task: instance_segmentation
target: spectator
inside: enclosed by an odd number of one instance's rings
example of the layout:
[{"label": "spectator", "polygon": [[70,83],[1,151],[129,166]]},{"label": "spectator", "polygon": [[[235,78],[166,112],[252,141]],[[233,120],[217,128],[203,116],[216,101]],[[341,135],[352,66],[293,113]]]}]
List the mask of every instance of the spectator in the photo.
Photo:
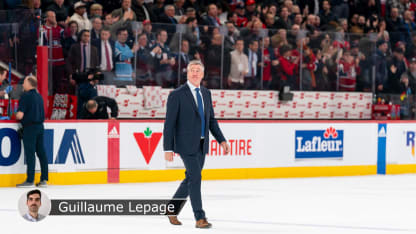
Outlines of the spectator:
[{"label": "spectator", "polygon": [[324,0],[322,3],[322,10],[319,16],[320,18],[320,22],[321,26],[326,27],[327,27],[330,22],[333,21],[337,21],[337,16],[334,15],[331,10],[331,5],[329,0]]},{"label": "spectator", "polygon": [[91,23],[88,18],[86,12],[86,4],[80,1],[81,2],[77,2],[74,6],[75,13],[73,14],[69,20],[69,21],[73,21],[77,22],[78,26],[78,32],[80,32],[83,30],[91,30],[92,26]]},{"label": "spectator", "polygon": [[275,56],[273,49],[270,44],[270,37],[264,37],[262,41],[261,40],[262,44],[263,51],[260,55],[260,67],[262,71],[262,89],[270,90],[272,88],[273,84],[273,78],[272,71],[275,71],[277,67],[279,62]]},{"label": "spectator", "polygon": [[65,63],[62,44],[64,37],[63,38],[64,31],[57,23],[56,16],[54,11],[48,10],[45,15],[46,15],[45,25],[43,25],[43,44],[48,46],[48,47],[52,52],[52,57],[48,59],[52,66],[52,73],[50,77],[53,79],[48,81],[50,82],[49,89],[49,93],[53,94],[60,93],[68,93],[68,81],[64,79],[66,78],[65,69]]},{"label": "spectator", "polygon": [[[116,119],[118,115],[118,108],[117,104],[115,100],[111,98],[102,96],[97,96],[92,99],[89,100],[83,107],[80,117],[80,119]],[[111,114],[109,117],[108,113],[107,108],[111,108]]]},{"label": "spectator", "polygon": [[96,86],[98,82],[98,80],[93,80],[94,74],[88,74],[87,80],[83,81],[78,84],[77,95],[77,117],[78,119],[82,117],[83,112],[83,108],[88,101],[89,100],[94,98],[98,96]]},{"label": "spectator", "polygon": [[65,29],[67,27],[66,22],[66,21],[68,18],[68,9],[64,4],[64,0],[54,0],[54,2],[47,8],[47,12],[49,10],[54,11],[56,15],[56,19],[59,26]]},{"label": "spectator", "polygon": [[174,34],[169,46],[171,50],[172,51],[177,53],[179,50],[180,37],[188,41],[190,46],[194,49],[197,45],[199,34],[197,30],[197,20],[194,18],[189,18],[186,20],[186,24],[185,31],[181,33],[181,35],[178,33]]},{"label": "spectator", "polygon": [[11,91],[11,87],[7,79],[7,74],[8,74],[7,70],[2,67],[0,67],[0,99],[2,99],[6,97],[5,95],[9,93]]},{"label": "spectator", "polygon": [[138,45],[139,47],[137,51],[137,58],[136,81],[136,86],[141,86],[146,84],[150,84],[155,85],[152,74],[152,70],[155,68],[153,66],[154,62],[154,58],[160,48],[156,47],[151,51],[149,46],[147,34],[143,33],[138,36]]},{"label": "spectator", "polygon": [[114,22],[113,23],[113,18],[111,14],[107,14],[107,16],[106,14],[104,18],[103,25],[105,27],[110,27]]},{"label": "spectator", "polygon": [[145,20],[144,22],[143,20],[143,32],[147,37],[147,46],[152,48],[155,43],[156,39],[154,33],[152,31],[152,25],[150,21],[149,20]]},{"label": "spectator", "polygon": [[[215,27],[219,27],[221,24],[218,17],[218,10],[216,5],[214,4],[211,4],[208,6],[207,13],[208,14],[203,17],[203,25],[205,25]],[[205,30],[206,32],[209,30]]]},{"label": "spectator", "polygon": [[117,79],[123,81],[132,81],[133,70],[132,65],[132,61],[130,60],[134,57],[134,53],[138,50],[138,45],[135,43],[131,49],[126,43],[128,36],[128,32],[126,28],[120,28],[117,32],[117,40],[115,43],[115,70]]},{"label": "spectator", "polygon": [[416,25],[414,21],[414,12],[412,12],[408,10],[407,9],[404,13],[404,29],[406,34],[405,35],[405,41],[406,43],[410,43],[412,42],[411,39],[412,31],[413,33],[416,29]]},{"label": "spectator", "polygon": [[157,51],[155,57],[156,61],[155,66],[155,76],[156,82],[159,86],[166,87],[173,87],[172,72],[172,67],[175,63],[175,60],[171,53],[169,48],[167,44],[166,44],[168,36],[166,30],[160,29],[156,35],[157,39],[155,45],[150,49],[160,48],[154,51]]},{"label": "spectator", "polygon": [[64,57],[67,58],[68,56],[69,51],[72,45],[76,43],[78,40],[77,34],[78,30],[78,26],[77,22],[73,21],[71,21],[68,23],[68,27],[64,32],[64,40],[63,45],[64,53]]},{"label": "spectator", "polygon": [[244,40],[240,38],[236,40],[235,49],[231,53],[230,73],[228,77],[228,88],[233,89],[243,89],[245,80],[244,78],[249,71],[248,57],[244,53]]},{"label": "spectator", "polygon": [[128,32],[131,31],[131,25],[134,19],[134,12],[131,10],[126,10],[128,11],[124,11],[123,16],[121,19],[119,16],[113,17],[113,23],[110,27],[112,38],[113,41],[117,40],[117,31],[122,28],[124,28],[128,30]]},{"label": "spectator", "polygon": [[377,48],[375,58],[375,67],[376,89],[376,93],[381,92],[386,92],[388,89],[387,84],[387,80],[388,76],[386,55],[388,47],[387,42],[383,40],[379,40],[378,42],[377,40]]},{"label": "spectator", "polygon": [[[275,16],[271,13],[267,13],[265,17],[265,24],[267,28],[274,29],[279,28],[280,26],[279,24],[275,22]],[[285,7],[284,9],[286,9]]]},{"label": "spectator", "polygon": [[187,7],[189,8],[186,8],[186,13],[185,15],[187,19],[192,17],[193,18],[197,18],[197,13],[195,9],[191,7]]},{"label": "spectator", "polygon": [[291,90],[297,89],[296,80],[296,71],[298,70],[299,56],[298,58],[297,56],[295,60],[292,60],[291,55],[291,50],[290,46],[286,45],[285,45],[280,48],[279,52],[281,56],[280,56],[279,60],[280,68],[280,85],[279,83],[280,88],[284,87],[285,86],[289,86]]},{"label": "spectator", "polygon": [[175,56],[176,62],[173,68],[173,80],[174,82],[179,80],[179,83],[182,84],[187,81],[187,67],[190,61],[194,60],[193,59],[189,52],[189,44],[188,40],[184,39],[181,42],[181,51]]},{"label": "spectator", "polygon": [[103,26],[102,21],[100,17],[96,17],[92,19],[92,25],[91,36],[91,40],[99,40],[100,38],[100,32]]},{"label": "spectator", "polygon": [[156,17],[159,22],[159,17],[163,14],[165,5],[164,6],[165,0],[155,0],[155,2],[152,8],[153,13]]},{"label": "spectator", "polygon": [[241,4],[237,4],[235,11],[237,15],[236,26],[238,27],[242,27],[247,24],[248,20],[246,16],[245,15],[245,10],[244,3],[239,3]]},{"label": "spectator", "polygon": [[249,20],[251,20],[252,16],[256,14],[256,4],[255,0],[247,0],[246,2],[246,6],[245,17]]},{"label": "spectator", "polygon": [[132,12],[131,6],[131,1],[133,0],[122,0],[121,8],[120,8],[113,10],[111,14],[112,14],[113,18],[117,18],[121,19],[124,14],[126,11],[131,12],[132,16],[133,15],[131,20],[133,21],[137,21],[137,19],[136,15],[133,10]]},{"label": "spectator", "polygon": [[399,16],[399,12],[398,8],[392,8],[390,18],[388,18],[386,22],[387,26],[387,31],[391,33],[391,43],[394,45],[397,41],[404,40],[404,38],[402,32],[404,32],[404,25],[402,20]]},{"label": "spectator", "polygon": [[338,71],[339,71],[339,91],[356,91],[357,77],[357,75],[360,71],[359,63],[359,59],[358,58],[354,58],[349,50],[345,50],[340,60]]},{"label": "spectator", "polygon": [[74,79],[72,74],[76,72],[85,72],[91,68],[95,68],[99,65],[97,47],[90,45],[90,32],[87,30],[82,30],[79,34],[78,42],[76,44],[72,45],[68,56],[66,65],[67,69],[67,73],[70,74],[70,83],[74,86],[76,83]]},{"label": "spectator", "polygon": [[289,11],[287,7],[282,7],[280,14],[280,18],[279,19],[276,23],[276,28],[278,29],[282,28],[285,29],[290,29],[290,28],[292,24],[289,18]]},{"label": "spectator", "polygon": [[224,38],[224,48],[229,51],[233,50],[236,41],[240,34],[238,30],[233,23],[234,22],[228,21],[225,24],[227,28],[227,33]]},{"label": "spectator", "polygon": [[[401,78],[401,82],[404,83],[405,86],[410,88],[411,92],[411,94],[415,94],[416,92],[416,58],[414,57],[410,59],[409,69],[403,74]],[[402,81],[403,79],[403,75],[406,74],[408,82]],[[401,91],[403,94],[403,91],[408,91],[402,89]]]},{"label": "spectator", "polygon": [[179,17],[184,15],[185,13],[183,6],[185,2],[185,0],[174,0],[175,16]]},{"label": "spectator", "polygon": [[103,16],[103,6],[101,4],[95,3],[91,5],[90,10],[90,16],[92,19],[96,17],[102,18]]},{"label": "spectator", "polygon": [[164,13],[163,14],[159,16],[159,23],[160,23],[164,24],[159,27],[163,29],[169,34],[167,35],[173,35],[176,31],[176,26],[178,23],[178,22],[174,16],[175,16],[175,7],[172,5],[166,5],[164,9]]},{"label": "spectator", "polygon": [[259,50],[259,44],[257,40],[251,40],[253,41],[249,42],[249,47],[246,53],[246,54],[248,58],[248,71],[245,77],[244,86],[245,89],[251,89],[256,87],[257,86],[256,81],[257,81],[258,69],[259,62],[260,62],[258,54]]},{"label": "spectator", "polygon": [[109,28],[103,28],[100,33],[100,38],[93,40],[92,41],[92,45],[96,47],[97,48],[99,65],[101,71],[106,72],[110,72],[114,69],[115,53],[115,43],[114,41],[110,39],[111,35]]},{"label": "spectator", "polygon": [[145,4],[145,0],[133,0],[132,5],[132,9],[135,13],[137,18],[137,21],[142,21],[146,20],[150,21],[154,21],[156,20],[150,7],[146,2]]},{"label": "spectator", "polygon": [[402,74],[407,70],[407,66],[404,61],[404,51],[400,48],[396,48],[394,51],[393,56],[387,64],[388,72],[388,81],[387,79],[388,84],[389,92],[395,94],[400,94],[401,89],[400,88],[400,79]]},{"label": "spectator", "polygon": [[[222,87],[221,81],[222,77],[228,77],[228,71],[230,67],[230,57],[229,52],[225,51],[222,55],[222,34],[216,34],[212,36],[211,42],[211,46],[207,47],[204,55],[204,60],[206,68],[206,78],[202,81],[204,86],[213,89],[218,89]],[[221,70],[222,65],[221,63],[223,60],[223,64],[224,70]],[[227,82],[226,78],[223,82]]]}]

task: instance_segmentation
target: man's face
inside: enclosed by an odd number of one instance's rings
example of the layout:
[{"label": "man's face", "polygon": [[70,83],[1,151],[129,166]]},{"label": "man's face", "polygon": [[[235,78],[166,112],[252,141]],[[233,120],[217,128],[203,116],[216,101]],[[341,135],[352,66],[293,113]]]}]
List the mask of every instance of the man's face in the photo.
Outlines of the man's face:
[{"label": "man's face", "polygon": [[254,42],[249,45],[250,49],[254,52],[257,52],[258,50],[258,42],[256,41]]},{"label": "man's face", "polygon": [[144,31],[148,33],[151,33],[152,29],[152,24],[148,23],[144,25]]},{"label": "man's face", "polygon": [[93,26],[94,30],[98,31],[101,30],[102,26],[102,20],[99,18],[95,18],[93,22]]},{"label": "man's face", "polygon": [[117,36],[117,38],[119,42],[124,44],[127,40],[128,36],[128,34],[127,30],[123,30],[125,31],[121,31]]},{"label": "man's face", "polygon": [[273,15],[271,14],[267,14],[266,19],[266,21],[265,19],[267,25],[274,25],[275,21],[275,19]]},{"label": "man's face", "polygon": [[242,40],[238,40],[235,45],[235,49],[241,53],[242,51],[243,53],[244,47],[244,42]]},{"label": "man's face", "polygon": [[23,87],[24,91],[28,91],[32,89],[32,87],[28,81],[28,79],[26,78],[23,83]]},{"label": "man's face", "polygon": [[399,14],[399,12],[398,8],[392,8],[391,13],[391,17],[393,18],[397,18]]},{"label": "man's face", "polygon": [[92,113],[90,114],[95,114],[97,110],[97,106],[95,107],[94,107],[90,109],[88,109],[88,112]]},{"label": "man's face", "polygon": [[182,52],[186,54],[189,52],[189,42],[187,41],[182,41],[181,48]]},{"label": "man's face", "polygon": [[47,15],[46,21],[50,24],[54,25],[58,22],[56,22],[56,17],[55,12],[51,11],[49,11],[48,10]]},{"label": "man's face", "polygon": [[146,35],[143,35],[138,38],[138,42],[139,46],[144,47],[147,45],[147,39]]},{"label": "man's face", "polygon": [[195,64],[190,66],[187,72],[187,78],[191,83],[193,85],[197,87],[199,87],[200,84],[202,80],[203,76],[204,75],[203,70],[201,66],[197,64]]},{"label": "man's face", "polygon": [[254,4],[250,4],[252,5],[248,5],[247,4],[246,9],[248,12],[253,12],[255,9],[256,5]]},{"label": "man's face", "polygon": [[103,14],[103,10],[100,8],[96,8],[98,9],[91,10],[91,15],[95,15],[102,16]]},{"label": "man's face", "polygon": [[330,10],[330,5],[328,1],[324,1],[323,4],[323,8],[325,11]]},{"label": "man's face", "polygon": [[365,25],[365,17],[364,16],[360,16],[358,20],[358,24],[363,25]]},{"label": "man's face", "polygon": [[227,26],[228,32],[232,34],[233,33],[234,33],[235,28],[233,24],[231,23],[229,23],[225,26]]},{"label": "man's face", "polygon": [[161,43],[165,43],[167,40],[167,32],[165,31],[161,31],[160,33],[159,40]]},{"label": "man's face", "polygon": [[85,32],[82,34],[81,41],[84,43],[88,43],[90,39],[90,33],[89,32]]},{"label": "man's face", "polygon": [[37,213],[41,205],[41,198],[39,194],[31,194],[27,200],[27,204],[29,211],[33,213]]},{"label": "man's face", "polygon": [[222,41],[222,38],[220,34],[217,34],[213,36],[212,43],[214,45],[221,45]]},{"label": "man's face", "polygon": [[383,51],[381,52],[386,53],[388,48],[387,43],[383,43],[383,44],[379,46],[380,51]]},{"label": "man's face", "polygon": [[126,10],[131,7],[131,0],[123,0],[122,4],[122,8],[125,10]]},{"label": "man's face", "polygon": [[209,6],[209,10],[208,12],[210,16],[216,17],[217,15],[217,9],[216,5],[212,4]]},{"label": "man's face", "polygon": [[75,11],[78,15],[83,16],[86,11],[86,7],[77,7],[79,8],[75,9]]},{"label": "man's face", "polygon": [[414,72],[416,71],[416,61],[414,61],[410,63],[410,69],[413,73]]},{"label": "man's face", "polygon": [[112,25],[113,21],[112,16],[111,14],[107,14],[105,17],[105,21],[104,24],[108,26],[111,25]]},{"label": "man's face", "polygon": [[281,13],[282,14],[280,14],[282,18],[284,18],[288,17],[289,13],[287,8],[285,6],[283,9],[282,7]]},{"label": "man's face", "polygon": [[37,9],[41,7],[41,1],[39,0],[33,0],[33,5],[35,9]]},{"label": "man's face", "polygon": [[102,30],[100,33],[100,36],[103,41],[105,41],[109,40],[110,36],[111,36],[110,32],[106,30]]},{"label": "man's face", "polygon": [[187,18],[192,18],[190,17],[195,18],[196,18],[196,11],[187,11],[186,14]]},{"label": "man's face", "polygon": [[185,1],[186,0],[177,0],[176,5],[177,6],[180,8],[184,5]]},{"label": "man's face", "polygon": [[74,34],[78,31],[78,27],[76,23],[72,23],[70,26],[70,30],[72,34]]},{"label": "man's face", "polygon": [[175,11],[174,7],[168,7],[165,12],[166,15],[170,17],[173,17],[175,15]]}]

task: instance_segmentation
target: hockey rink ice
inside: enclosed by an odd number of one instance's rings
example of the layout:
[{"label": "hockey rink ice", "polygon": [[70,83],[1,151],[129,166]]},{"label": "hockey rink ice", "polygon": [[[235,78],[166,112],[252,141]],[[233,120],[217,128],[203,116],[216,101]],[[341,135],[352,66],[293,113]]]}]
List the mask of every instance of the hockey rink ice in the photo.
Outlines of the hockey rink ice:
[{"label": "hockey rink ice", "polygon": [[[196,230],[189,199],[178,218],[183,222],[183,226],[171,226],[166,217],[152,216],[49,216],[39,223],[30,223],[18,215],[17,204],[19,197],[30,189],[0,188],[0,234],[27,233],[57,234],[66,233],[96,233],[100,234],[160,233],[166,234],[177,233],[306,233],[416,233],[416,175],[381,175],[375,176],[308,178],[247,180],[202,181],[203,205],[209,221],[213,223],[213,228],[208,230]],[[157,199],[170,198],[179,184],[179,180],[174,182],[63,186],[50,186],[41,190],[47,194],[50,199]]]}]

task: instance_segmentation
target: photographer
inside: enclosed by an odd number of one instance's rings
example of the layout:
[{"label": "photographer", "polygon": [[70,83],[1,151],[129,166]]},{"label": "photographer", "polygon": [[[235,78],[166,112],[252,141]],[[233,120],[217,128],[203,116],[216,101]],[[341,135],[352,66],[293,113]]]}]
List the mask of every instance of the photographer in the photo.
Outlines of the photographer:
[{"label": "photographer", "polygon": [[[117,104],[115,100],[111,98],[103,96],[96,96],[83,105],[82,111],[79,119],[116,119],[118,115],[118,108]],[[109,117],[107,109],[109,107],[111,110],[111,117]]]},{"label": "photographer", "polygon": [[96,69],[89,69],[85,72],[81,73],[76,73],[72,76],[78,85],[78,101],[77,116],[79,119],[84,105],[87,101],[97,96],[96,84],[101,80],[105,79],[102,73]]}]

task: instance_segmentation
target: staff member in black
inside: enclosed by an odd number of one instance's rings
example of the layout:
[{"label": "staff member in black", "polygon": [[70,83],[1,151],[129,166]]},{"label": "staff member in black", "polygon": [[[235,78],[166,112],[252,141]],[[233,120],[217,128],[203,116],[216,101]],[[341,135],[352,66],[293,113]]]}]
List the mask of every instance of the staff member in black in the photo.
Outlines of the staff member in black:
[{"label": "staff member in black", "polygon": [[17,185],[17,187],[34,187],[35,161],[35,151],[39,159],[41,168],[41,177],[40,182],[35,185],[46,188],[48,179],[48,165],[47,158],[44,147],[44,127],[43,123],[45,118],[44,109],[44,103],[42,97],[37,91],[37,82],[36,78],[32,76],[29,76],[25,78],[23,85],[24,92],[19,101],[18,111],[16,117],[21,123],[23,127],[23,142],[27,165],[27,178],[25,182]]},{"label": "staff member in black", "polygon": [[[85,103],[81,113],[79,119],[116,119],[118,115],[118,109],[117,102],[112,98],[107,97],[103,96],[97,96],[92,99],[91,99],[86,103]],[[111,114],[109,117],[107,108],[111,108]]]}]

